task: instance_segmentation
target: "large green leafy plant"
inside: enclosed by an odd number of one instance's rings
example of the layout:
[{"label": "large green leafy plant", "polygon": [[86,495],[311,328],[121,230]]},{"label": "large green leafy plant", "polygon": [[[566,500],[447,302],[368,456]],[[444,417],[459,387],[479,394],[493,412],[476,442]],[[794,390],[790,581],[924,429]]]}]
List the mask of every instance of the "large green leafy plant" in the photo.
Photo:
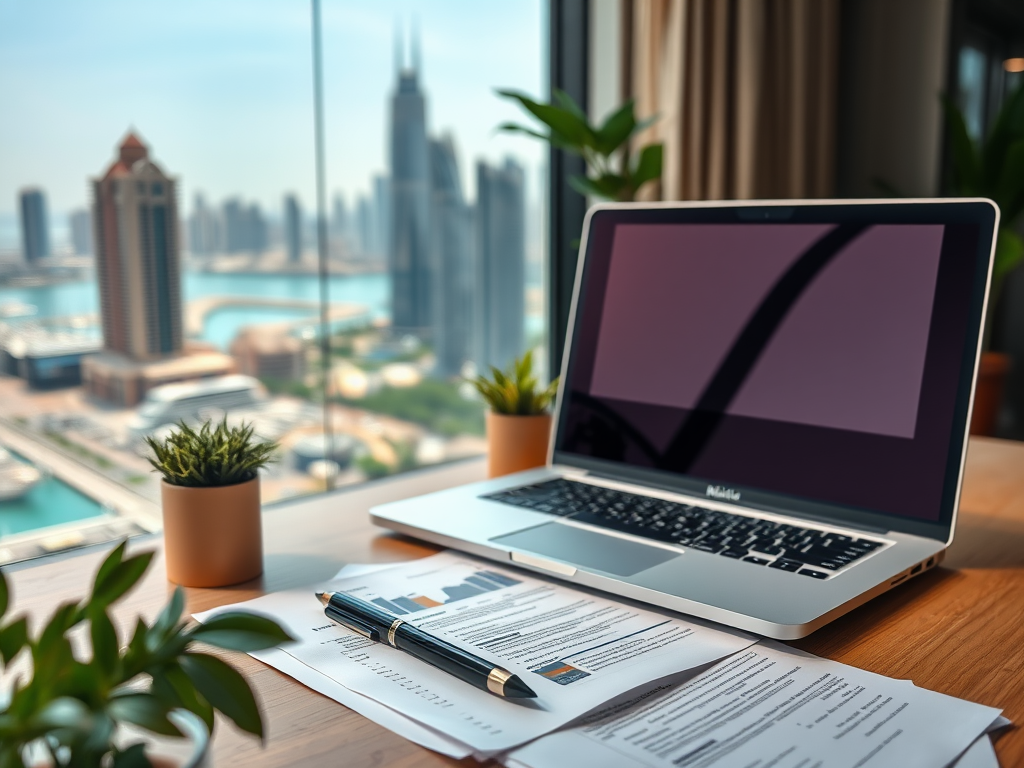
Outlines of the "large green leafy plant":
[{"label": "large green leafy plant", "polygon": [[656,117],[638,121],[635,114],[635,104],[632,99],[612,113],[599,125],[591,124],[587,116],[569,95],[556,89],[552,103],[541,103],[522,93],[510,90],[498,90],[499,95],[514,101],[541,123],[541,127],[528,127],[513,123],[503,123],[498,130],[522,133],[551,143],[554,147],[584,157],[588,171],[586,176],[572,175],[568,182],[581,194],[614,201],[632,201],[645,183],[661,178],[664,146],[658,142],[644,146],[634,159],[630,146],[632,138],[653,123]]},{"label": "large green leafy plant", "polygon": [[[268,618],[230,611],[189,629],[181,617],[185,598],[180,586],[152,626],[138,618],[128,644],[122,648],[108,609],[138,582],[151,562],[152,552],[125,557],[125,543],[119,544],[100,565],[88,600],[60,603],[37,637],[31,637],[25,615],[4,621],[9,603],[8,584],[0,571],[0,665],[5,669],[25,654],[31,663],[31,675],[15,679],[9,703],[0,711],[0,768],[23,768],[26,754],[34,746],[43,746],[56,766],[131,768],[150,765],[143,742],[120,746],[114,739],[116,726],[127,723],[160,735],[181,736],[181,732],[167,717],[173,709],[185,709],[199,716],[212,734],[215,711],[223,714],[244,731],[263,738],[262,716],[246,679],[224,661],[197,648],[199,644],[246,652],[268,648],[293,639],[279,626]],[[69,632],[87,626],[92,652],[88,660],[73,652]]]},{"label": "large green leafy plant", "polygon": [[505,415],[537,415],[545,413],[557,391],[558,379],[553,380],[547,387],[541,387],[533,371],[532,351],[528,351],[520,358],[514,361],[504,373],[492,365],[489,377],[481,375],[470,381],[490,407],[493,412]]},{"label": "large green leafy plant", "polygon": [[183,422],[163,440],[147,436],[146,441],[155,455],[148,460],[163,476],[165,481],[172,485],[194,487],[224,486],[245,482],[256,477],[258,470],[273,460],[273,455],[278,446],[274,443],[255,439],[252,424],[229,428],[225,418],[215,428],[209,420],[196,430]]},{"label": "large green leafy plant", "polygon": [[987,197],[998,203],[1001,213],[993,270],[990,301],[994,306],[1009,273],[1024,260],[1024,244],[1018,230],[1024,211],[1024,80],[1004,104],[986,137],[976,142],[970,135],[962,112],[949,97],[944,99],[946,123],[952,158],[952,171],[949,190],[953,195]]}]

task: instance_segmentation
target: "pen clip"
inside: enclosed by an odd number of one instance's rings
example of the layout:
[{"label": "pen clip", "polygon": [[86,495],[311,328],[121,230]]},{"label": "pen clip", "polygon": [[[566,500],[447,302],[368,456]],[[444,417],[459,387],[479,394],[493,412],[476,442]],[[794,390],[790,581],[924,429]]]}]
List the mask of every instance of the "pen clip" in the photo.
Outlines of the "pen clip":
[{"label": "pen clip", "polygon": [[337,623],[375,642],[380,642],[380,633],[375,627],[361,620],[342,612],[332,605],[328,605],[325,609],[325,613],[328,617]]}]

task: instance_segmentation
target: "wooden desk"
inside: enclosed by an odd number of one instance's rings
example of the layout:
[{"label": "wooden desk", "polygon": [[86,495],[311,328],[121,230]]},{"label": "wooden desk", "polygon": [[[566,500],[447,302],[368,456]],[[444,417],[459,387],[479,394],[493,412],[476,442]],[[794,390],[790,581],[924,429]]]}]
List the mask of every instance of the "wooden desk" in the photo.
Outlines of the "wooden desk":
[{"label": "wooden desk", "polygon": [[[794,645],[826,657],[889,676],[912,679],[920,686],[1002,709],[1014,723],[1024,723],[1024,444],[978,439],[971,446],[957,538],[943,567],[921,576],[875,600]],[[313,500],[272,507],[264,516],[266,574],[259,581],[224,590],[188,590],[188,610],[194,612],[331,577],[346,562],[394,561],[429,555],[434,549],[379,531],[368,523],[366,509],[382,501],[474,480],[484,475],[483,461],[475,461]],[[455,762],[418,747],[252,659],[236,654],[232,660],[249,677],[265,707],[268,735],[266,749],[220,720],[213,746],[215,766],[252,765],[440,766]],[[27,609],[37,618],[48,613],[46,602],[81,596],[104,552],[95,551],[10,572],[16,610]],[[146,580],[118,608],[124,626],[135,613],[154,617],[171,591],[159,557]],[[1015,729],[999,738],[996,748],[1003,766],[1024,765],[1024,730]],[[160,547],[159,538],[138,545]]]}]

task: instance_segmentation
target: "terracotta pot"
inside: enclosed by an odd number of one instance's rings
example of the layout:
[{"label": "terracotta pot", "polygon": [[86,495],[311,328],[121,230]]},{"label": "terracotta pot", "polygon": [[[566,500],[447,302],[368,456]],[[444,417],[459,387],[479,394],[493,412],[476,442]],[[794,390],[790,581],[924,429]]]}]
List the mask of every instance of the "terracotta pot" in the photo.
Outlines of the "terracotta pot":
[{"label": "terracotta pot", "polygon": [[551,414],[527,416],[497,414],[489,411],[486,415],[486,426],[488,439],[489,477],[493,478],[541,466],[546,463],[551,429]]},{"label": "terracotta pot", "polygon": [[231,486],[197,488],[176,486],[161,482],[167,578],[172,582],[188,587],[220,587],[247,581],[261,575],[263,568],[259,477]]},{"label": "terracotta pot", "polygon": [[975,435],[990,436],[995,433],[1008,371],[1010,367],[1010,358],[1006,354],[994,352],[984,352],[981,357],[975,390],[975,396],[970,428],[970,433]]}]

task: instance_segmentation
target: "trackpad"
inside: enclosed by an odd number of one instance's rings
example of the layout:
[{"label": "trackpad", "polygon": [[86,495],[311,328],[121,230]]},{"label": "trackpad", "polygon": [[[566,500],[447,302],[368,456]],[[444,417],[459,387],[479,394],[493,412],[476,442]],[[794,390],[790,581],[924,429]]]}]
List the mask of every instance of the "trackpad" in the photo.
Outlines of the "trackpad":
[{"label": "trackpad", "polygon": [[550,523],[491,539],[495,543],[546,556],[585,568],[602,571],[624,577],[628,577],[677,557],[681,554],[658,547],[650,546],[593,531],[555,523]]}]

